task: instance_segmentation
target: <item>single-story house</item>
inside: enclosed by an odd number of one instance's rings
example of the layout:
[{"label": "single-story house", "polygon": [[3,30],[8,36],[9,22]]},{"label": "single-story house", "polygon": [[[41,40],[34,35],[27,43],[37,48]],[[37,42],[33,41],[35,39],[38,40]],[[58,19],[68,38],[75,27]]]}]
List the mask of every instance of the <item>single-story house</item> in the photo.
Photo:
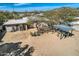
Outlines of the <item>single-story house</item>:
[{"label": "single-story house", "polygon": [[40,14],[36,14],[36,16],[44,16],[44,14],[42,13],[38,13]]},{"label": "single-story house", "polygon": [[73,29],[79,31],[79,21],[74,21],[69,23],[68,23]]},{"label": "single-story house", "polygon": [[79,17],[75,17],[72,19],[79,20]]},{"label": "single-story house", "polygon": [[74,17],[74,19],[73,17],[74,21],[67,23],[71,26],[79,25],[79,17]]},{"label": "single-story house", "polygon": [[79,27],[79,21],[75,21],[67,23],[72,26],[77,26],[78,25]]},{"label": "single-story house", "polygon": [[3,24],[6,30],[6,31],[11,32],[18,31],[27,30],[27,24],[26,24],[28,20],[28,18],[26,19],[15,19],[9,20]]},{"label": "single-story house", "polygon": [[21,19],[24,19],[28,21],[28,17],[24,17]]}]

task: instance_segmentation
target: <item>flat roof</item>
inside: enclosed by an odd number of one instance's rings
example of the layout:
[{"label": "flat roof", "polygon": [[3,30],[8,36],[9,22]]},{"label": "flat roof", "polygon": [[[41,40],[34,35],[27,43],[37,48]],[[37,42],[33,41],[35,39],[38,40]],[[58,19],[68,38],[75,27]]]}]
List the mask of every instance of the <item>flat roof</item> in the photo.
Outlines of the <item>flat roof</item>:
[{"label": "flat roof", "polygon": [[79,31],[79,26],[72,26],[73,29]]},{"label": "flat roof", "polygon": [[79,21],[74,21],[69,23],[70,25],[74,25],[79,24]]},{"label": "flat roof", "polygon": [[79,17],[74,17],[74,19],[79,19]]},{"label": "flat roof", "polygon": [[18,24],[22,24],[27,23],[28,19],[29,18],[25,19],[15,19],[9,20],[2,25],[9,25]]}]

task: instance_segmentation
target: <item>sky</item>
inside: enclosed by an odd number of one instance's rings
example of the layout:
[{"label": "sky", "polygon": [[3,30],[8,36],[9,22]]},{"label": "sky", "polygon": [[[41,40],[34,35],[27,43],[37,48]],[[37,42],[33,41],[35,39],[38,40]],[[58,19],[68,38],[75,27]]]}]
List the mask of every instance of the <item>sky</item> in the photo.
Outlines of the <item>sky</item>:
[{"label": "sky", "polygon": [[18,12],[31,11],[40,11],[51,10],[56,8],[65,7],[71,7],[78,8],[79,7],[79,3],[0,3],[0,10],[3,11],[10,11],[10,12],[14,10],[14,11]]}]

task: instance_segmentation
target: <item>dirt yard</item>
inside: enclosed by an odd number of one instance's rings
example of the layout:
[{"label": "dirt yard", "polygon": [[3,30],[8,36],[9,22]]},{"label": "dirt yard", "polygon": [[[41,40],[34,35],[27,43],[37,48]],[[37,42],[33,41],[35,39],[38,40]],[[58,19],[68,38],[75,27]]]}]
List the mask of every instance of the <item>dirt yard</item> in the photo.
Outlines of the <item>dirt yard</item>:
[{"label": "dirt yard", "polygon": [[74,32],[74,36],[70,37],[60,40],[58,36],[57,38],[57,33],[50,33],[52,32],[41,34],[43,35],[34,37],[30,35],[30,32],[36,31],[36,29],[31,29],[29,30],[24,31],[12,32],[7,32],[3,38],[2,41],[3,39],[3,43],[19,42],[22,42],[22,45],[20,46],[25,46],[23,45],[27,44],[34,47],[35,50],[34,51],[32,55],[35,56],[77,56],[78,55],[79,57],[79,32],[74,31],[73,34]]}]

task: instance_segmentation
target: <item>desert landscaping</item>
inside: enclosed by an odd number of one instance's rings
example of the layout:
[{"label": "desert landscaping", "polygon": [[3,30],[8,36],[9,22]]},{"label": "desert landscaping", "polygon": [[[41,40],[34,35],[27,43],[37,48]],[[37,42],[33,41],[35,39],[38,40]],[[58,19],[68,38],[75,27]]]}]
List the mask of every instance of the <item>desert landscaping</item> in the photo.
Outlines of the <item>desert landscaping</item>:
[{"label": "desert landscaping", "polygon": [[15,42],[13,43],[18,42],[22,42],[21,46],[23,47],[23,46],[27,44],[34,47],[34,52],[31,54],[34,56],[62,56],[60,55],[66,56],[64,55],[69,56],[74,56],[77,55],[75,56],[79,55],[79,42],[78,44],[79,38],[79,32],[77,31],[72,32],[74,33],[74,36],[61,39],[61,41],[59,37],[57,37],[57,33],[56,32],[54,33],[51,32],[45,33],[39,36],[34,37],[30,35],[30,32],[36,31],[36,29],[31,29],[29,30],[23,31],[11,32],[7,32],[3,38],[3,40],[2,38],[3,43],[8,43]]},{"label": "desert landscaping", "polygon": [[[68,3],[54,3],[56,4],[50,3],[51,4],[47,3],[33,3],[28,5],[25,3],[22,5],[18,5],[14,3],[8,4],[3,3],[1,4],[0,5],[1,6],[7,6],[5,7],[0,7],[0,56],[79,56],[79,4],[77,3],[78,6],[76,6],[73,2],[72,4]],[[57,7],[58,6],[60,7]],[[41,8],[38,8],[39,7]]]}]

